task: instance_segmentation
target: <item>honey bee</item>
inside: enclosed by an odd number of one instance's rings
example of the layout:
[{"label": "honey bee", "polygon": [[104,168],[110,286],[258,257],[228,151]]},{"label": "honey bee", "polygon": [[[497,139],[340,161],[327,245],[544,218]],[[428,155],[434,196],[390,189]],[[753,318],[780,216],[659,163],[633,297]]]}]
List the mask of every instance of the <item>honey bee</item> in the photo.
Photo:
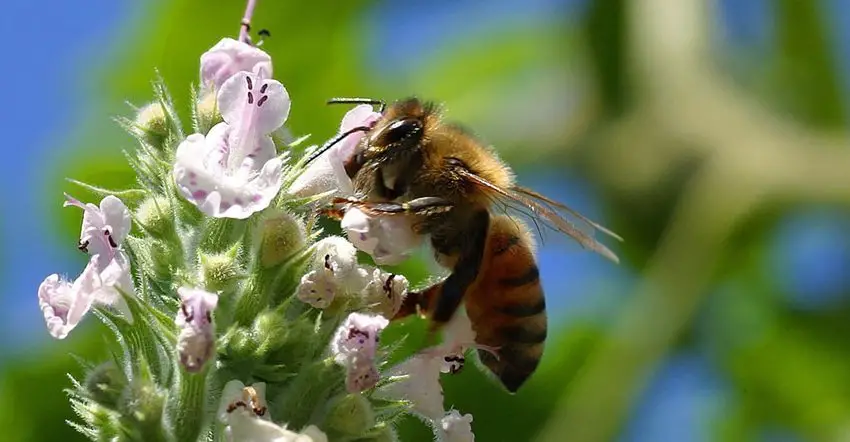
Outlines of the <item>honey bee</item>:
[{"label": "honey bee", "polygon": [[[592,236],[594,229],[622,241],[619,236],[564,205],[516,184],[512,170],[493,151],[460,126],[444,120],[437,104],[413,98],[404,99],[387,106],[380,100],[341,98],[328,101],[337,103],[380,105],[381,118],[371,127],[360,127],[341,134],[315,153],[314,157],[352,133],[361,131],[366,133],[354,155],[345,161],[345,170],[354,183],[355,198],[336,198],[336,205],[352,204],[372,215],[404,215],[413,217],[415,232],[429,236],[438,263],[452,271],[447,278],[421,291],[409,293],[394,320],[414,314],[430,317],[432,332],[449,321],[463,303],[475,333],[479,358],[509,392],[516,392],[537,368],[547,336],[546,304],[534,251],[534,238],[526,224],[499,208],[514,207],[577,241],[580,245],[618,263],[616,255]],[[497,349],[496,354],[482,348]]]}]

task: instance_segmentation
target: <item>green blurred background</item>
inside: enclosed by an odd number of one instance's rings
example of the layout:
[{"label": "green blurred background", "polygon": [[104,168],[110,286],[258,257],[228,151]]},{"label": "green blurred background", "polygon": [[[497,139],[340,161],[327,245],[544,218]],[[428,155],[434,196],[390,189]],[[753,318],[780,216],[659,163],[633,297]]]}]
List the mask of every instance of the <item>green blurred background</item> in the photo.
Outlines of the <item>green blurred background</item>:
[{"label": "green blurred background", "polygon": [[[617,267],[545,231],[539,263],[554,326],[541,369],[517,396],[506,395],[472,367],[445,380],[447,403],[472,414],[478,441],[676,442],[683,441],[850,441],[850,145],[846,131],[850,78],[850,2],[839,0],[548,0],[314,1],[259,0],[253,28],[272,31],[263,48],[273,56],[275,75],[292,94],[291,130],[320,142],[334,133],[344,109],[323,105],[330,96],[370,96],[389,100],[412,94],[445,102],[449,116],[473,128],[516,168],[521,183],[567,203],[618,231],[627,241],[614,247],[624,261]],[[95,361],[107,358],[103,329],[91,318],[63,343],[49,339],[37,306],[36,286],[49,273],[75,274],[84,261],[75,249],[80,213],[61,209],[63,190],[83,199],[91,197],[63,180],[67,176],[114,188],[133,179],[121,153],[133,143],[110,119],[152,99],[150,81],[158,68],[182,109],[187,109],[190,82],[197,82],[199,55],[224,36],[236,36],[244,2],[236,0],[3,2],[2,22],[8,55],[0,74],[3,96],[13,99],[0,109],[4,159],[0,173],[6,216],[1,218],[0,420],[3,441],[83,440],[63,422],[74,417],[62,390],[70,385],[65,373],[82,373],[75,356]],[[430,432],[412,418],[399,430],[403,441],[431,441]],[[405,267],[414,280],[428,273],[415,261]]]}]

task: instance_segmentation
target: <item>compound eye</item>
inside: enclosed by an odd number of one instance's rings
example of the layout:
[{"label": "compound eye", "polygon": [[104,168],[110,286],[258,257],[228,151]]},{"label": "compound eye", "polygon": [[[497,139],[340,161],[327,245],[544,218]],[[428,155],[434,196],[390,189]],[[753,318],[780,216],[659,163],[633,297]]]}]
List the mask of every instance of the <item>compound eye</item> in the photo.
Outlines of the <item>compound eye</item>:
[{"label": "compound eye", "polygon": [[388,146],[409,140],[418,142],[421,138],[422,124],[420,120],[415,118],[405,118],[393,122],[378,133],[375,138],[373,144],[380,146]]}]

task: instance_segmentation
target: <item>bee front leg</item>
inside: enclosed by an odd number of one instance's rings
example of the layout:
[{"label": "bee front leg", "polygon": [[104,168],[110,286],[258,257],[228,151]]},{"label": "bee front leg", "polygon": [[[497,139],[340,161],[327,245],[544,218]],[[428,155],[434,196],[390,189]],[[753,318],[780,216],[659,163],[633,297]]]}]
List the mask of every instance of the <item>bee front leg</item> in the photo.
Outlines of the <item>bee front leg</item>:
[{"label": "bee front leg", "polygon": [[375,216],[408,215],[426,216],[446,212],[452,209],[452,203],[445,199],[437,197],[420,197],[407,202],[376,202],[345,198],[336,198],[333,202],[334,206],[345,205],[358,208],[368,215]]}]

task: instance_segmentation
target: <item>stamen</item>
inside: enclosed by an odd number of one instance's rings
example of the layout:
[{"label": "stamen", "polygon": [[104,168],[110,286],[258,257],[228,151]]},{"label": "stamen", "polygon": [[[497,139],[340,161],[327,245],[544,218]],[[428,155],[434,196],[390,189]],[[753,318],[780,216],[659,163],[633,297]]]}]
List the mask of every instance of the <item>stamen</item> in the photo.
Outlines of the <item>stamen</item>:
[{"label": "stamen", "polygon": [[259,99],[258,104],[257,102],[258,107],[262,106],[264,102],[266,102],[268,98],[268,96],[264,95]]},{"label": "stamen", "polygon": [[253,95],[249,90],[248,95],[248,104],[253,104],[254,99]]},{"label": "stamen", "polygon": [[266,89],[267,91],[268,83],[264,83],[261,87],[260,89],[260,93],[265,93]]},{"label": "stamen", "polygon": [[85,241],[81,241],[79,242],[77,247],[78,249],[79,250],[85,253],[88,253],[88,249],[89,241],[87,240]]},{"label": "stamen", "polygon": [[206,316],[207,322],[211,324],[212,322],[211,312],[209,310],[206,312]]},{"label": "stamen", "polygon": [[329,270],[333,273],[334,269],[333,271],[332,265],[330,261],[330,254],[326,254],[324,260],[324,267],[328,270]]},{"label": "stamen", "polygon": [[389,298],[392,296],[392,283],[396,275],[394,274],[390,274],[383,286],[383,289]]},{"label": "stamen", "polygon": [[108,229],[104,229],[103,233],[107,239],[108,244],[113,248],[117,248],[118,246],[114,239],[111,235],[111,233]]},{"label": "stamen", "polygon": [[184,303],[182,304],[181,305],[181,310],[185,318],[186,322],[190,322],[194,319],[194,315],[189,313],[189,309],[187,307],[185,303]]},{"label": "stamen", "polygon": [[248,90],[252,90],[253,88],[253,86],[251,78],[248,76],[245,77],[247,84]]}]

